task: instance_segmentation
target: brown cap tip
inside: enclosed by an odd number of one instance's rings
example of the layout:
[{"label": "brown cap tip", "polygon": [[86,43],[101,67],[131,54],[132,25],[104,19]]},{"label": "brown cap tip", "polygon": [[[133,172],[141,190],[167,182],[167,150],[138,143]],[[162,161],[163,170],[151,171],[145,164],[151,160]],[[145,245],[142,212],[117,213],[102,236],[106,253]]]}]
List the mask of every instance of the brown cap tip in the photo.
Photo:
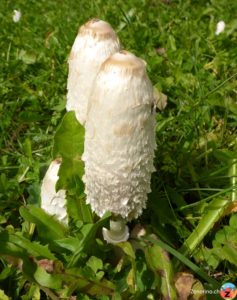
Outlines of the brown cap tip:
[{"label": "brown cap tip", "polygon": [[141,59],[137,57],[133,54],[125,50],[116,53],[111,56],[106,60],[102,66],[102,69],[113,68],[113,67],[118,68],[122,71],[122,70],[128,73],[138,74],[145,73],[145,69],[146,63]]},{"label": "brown cap tip", "polygon": [[113,29],[110,25],[110,24],[104,21],[95,18],[93,19],[92,19],[85,24],[80,27],[79,32],[80,35],[91,35],[95,38],[103,40],[104,39],[115,39],[117,38],[115,33]]}]

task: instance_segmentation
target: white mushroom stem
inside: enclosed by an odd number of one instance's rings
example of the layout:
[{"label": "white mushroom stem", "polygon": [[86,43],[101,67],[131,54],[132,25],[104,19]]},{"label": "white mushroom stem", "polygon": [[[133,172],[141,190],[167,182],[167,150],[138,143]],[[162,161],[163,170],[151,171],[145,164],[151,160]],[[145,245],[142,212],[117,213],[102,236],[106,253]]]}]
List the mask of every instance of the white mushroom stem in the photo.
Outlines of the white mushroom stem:
[{"label": "white mushroom stem", "polygon": [[67,226],[68,222],[66,207],[66,191],[64,190],[60,190],[56,192],[56,184],[58,180],[58,173],[60,166],[60,162],[59,160],[55,160],[51,162],[51,163],[43,179],[41,187],[41,206],[49,215],[53,215],[54,216],[61,222]]},{"label": "white mushroom stem", "polygon": [[77,119],[83,126],[86,120],[88,100],[92,90],[96,76],[102,63],[110,56],[120,50],[120,45],[116,34],[110,25],[104,21],[96,19],[93,19],[81,26],[72,48],[68,62],[69,64],[69,70],[67,86],[68,91],[66,108],[68,112],[74,109]]},{"label": "white mushroom stem", "polygon": [[84,153],[82,158],[85,162],[85,174],[83,178],[85,185],[85,192],[87,196],[87,203],[91,204],[92,210],[101,217],[109,210],[116,217],[120,217],[128,221],[138,217],[142,212],[146,205],[147,199],[147,195],[150,191],[150,184],[151,174],[154,169],[153,163],[155,145],[155,114],[153,108],[154,104],[153,87],[146,73],[144,61],[125,51],[122,51],[113,55],[103,63],[101,67],[95,82],[94,90],[89,101],[86,129]]},{"label": "white mushroom stem", "polygon": [[126,225],[124,220],[121,219],[116,221],[111,220],[110,223],[110,228],[109,230],[105,228],[102,229],[103,236],[104,238],[107,242],[108,243],[114,244],[122,242],[127,241],[129,237],[129,231],[127,226]]}]

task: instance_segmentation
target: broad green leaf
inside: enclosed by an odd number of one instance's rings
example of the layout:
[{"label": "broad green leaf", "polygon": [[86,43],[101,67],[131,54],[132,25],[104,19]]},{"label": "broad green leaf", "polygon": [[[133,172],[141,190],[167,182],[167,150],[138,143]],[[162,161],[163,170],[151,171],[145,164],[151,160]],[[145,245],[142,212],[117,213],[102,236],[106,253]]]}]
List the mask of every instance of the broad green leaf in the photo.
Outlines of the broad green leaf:
[{"label": "broad green leaf", "polygon": [[58,175],[59,179],[56,186],[56,190],[62,189],[69,190],[75,194],[80,195],[84,189],[84,185],[81,178],[84,172],[84,165],[81,159],[84,149],[84,127],[76,120],[75,113],[71,111],[66,114],[63,119],[56,132],[54,139],[53,155],[56,159],[57,156],[63,157]]},{"label": "broad green leaf", "polygon": [[65,114],[61,123],[57,129],[54,139],[53,156],[55,157],[59,156],[70,159],[80,158],[84,150],[84,128],[77,120],[75,116],[75,112],[71,111]]},{"label": "broad green leaf", "polygon": [[[11,255],[16,256],[18,255],[18,251],[13,255],[15,253],[11,253],[10,249],[9,248],[9,253],[7,253],[7,245],[9,246],[10,244],[16,246],[19,250],[22,249],[28,256],[32,256],[38,258],[45,258],[52,259],[52,260],[56,259],[54,255],[50,252],[47,246],[40,245],[39,243],[33,242],[32,242],[24,237],[19,233],[13,234],[6,232],[8,231],[4,231],[0,233],[0,238],[1,242],[0,253],[2,252],[2,253]],[[6,253],[3,252],[5,249]]]},{"label": "broad green leaf", "polygon": [[170,260],[166,251],[159,246],[157,245],[151,245],[147,247],[146,246],[145,253],[147,262],[150,267],[154,272],[158,278],[161,278],[161,283],[159,292],[161,293],[163,299],[177,300],[175,299],[177,299],[176,290],[175,290],[173,282],[174,282],[172,264]]},{"label": "broad green leaf", "polygon": [[51,242],[57,239],[64,238],[65,234],[67,230],[64,226],[51,216],[44,212],[41,208],[29,205],[26,207],[21,207],[20,209],[20,213],[21,215],[25,220],[30,222],[36,224],[39,234],[43,240]]},{"label": "broad green leaf", "polygon": [[97,273],[98,270],[102,270],[103,268],[103,261],[100,259],[94,256],[91,256],[87,262],[86,265],[90,267],[94,272],[95,273]]},{"label": "broad green leaf", "polygon": [[37,283],[38,283],[43,286],[54,289],[58,289],[60,288],[62,283],[61,279],[59,275],[53,275],[48,273],[41,267],[37,267],[34,273],[34,277]]},{"label": "broad green leaf", "polygon": [[58,174],[59,178],[56,185],[56,189],[57,191],[61,189],[70,190],[75,190],[74,194],[80,195],[84,190],[84,185],[81,179],[83,175],[84,171],[84,165],[82,161],[81,161],[79,157],[76,157],[71,159],[65,158],[63,158],[60,167]]},{"label": "broad green leaf", "polygon": [[23,259],[26,257],[27,257],[27,253],[26,249],[22,248],[21,246],[17,245],[13,242],[10,242],[9,239],[9,234],[7,231],[3,231],[0,236],[1,240],[0,254],[8,255],[11,256]]}]

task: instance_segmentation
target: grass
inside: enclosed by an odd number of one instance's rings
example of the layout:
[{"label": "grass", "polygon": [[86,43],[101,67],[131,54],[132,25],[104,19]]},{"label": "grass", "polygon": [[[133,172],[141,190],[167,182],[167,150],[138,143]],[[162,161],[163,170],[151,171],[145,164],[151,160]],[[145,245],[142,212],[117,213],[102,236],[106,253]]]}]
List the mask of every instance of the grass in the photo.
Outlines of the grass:
[{"label": "grass", "polygon": [[[237,267],[236,254],[237,247],[236,230],[236,168],[237,146],[236,142],[237,108],[236,66],[237,62],[237,21],[232,17],[237,5],[236,0],[180,1],[142,0],[116,1],[31,1],[4,1],[0,5],[0,46],[1,50],[0,105],[0,212],[1,257],[0,262],[0,299],[68,299],[72,296],[82,299],[156,299],[160,298],[177,299],[177,293],[174,289],[174,275],[181,271],[192,272],[193,276],[200,280],[205,289],[219,289],[224,282],[236,282]],[[38,207],[40,203],[40,184],[47,167],[55,154],[54,135],[61,121],[67,119],[74,124],[69,115],[63,119],[65,114],[67,67],[67,58],[79,26],[92,17],[98,17],[111,23],[125,48],[146,60],[149,76],[155,87],[168,96],[168,106],[157,115],[157,150],[155,162],[156,170],[152,179],[152,192],[149,196],[148,206],[141,218],[129,224],[131,229],[139,225],[145,226],[148,234],[143,240],[132,241],[115,247],[103,244],[99,234],[100,228],[108,221],[109,215],[99,222],[85,205],[79,177],[75,187],[62,178],[61,185],[68,188],[70,201],[69,210],[72,222],[68,233],[53,219],[48,219]],[[43,259],[54,262],[53,272],[48,272],[38,263]],[[216,23],[223,19],[226,24],[225,32],[215,36]],[[17,24],[11,20],[14,8],[22,11],[22,18]],[[143,250],[134,250],[131,243],[138,243]],[[114,254],[121,251],[125,254],[114,261]],[[58,143],[56,149],[62,154],[65,150]],[[49,227],[58,228],[57,236]],[[165,281],[160,270],[166,271]],[[70,173],[64,173],[64,178],[70,178]],[[78,190],[81,197],[76,197]]]}]

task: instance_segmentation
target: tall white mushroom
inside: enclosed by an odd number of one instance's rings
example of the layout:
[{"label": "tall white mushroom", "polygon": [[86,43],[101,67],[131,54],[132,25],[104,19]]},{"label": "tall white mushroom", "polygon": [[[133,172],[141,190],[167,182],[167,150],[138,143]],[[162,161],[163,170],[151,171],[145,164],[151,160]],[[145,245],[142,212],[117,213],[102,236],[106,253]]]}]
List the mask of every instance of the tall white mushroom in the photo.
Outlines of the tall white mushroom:
[{"label": "tall white mushroom", "polygon": [[66,194],[65,190],[60,190],[56,193],[56,184],[58,180],[58,173],[60,166],[60,162],[59,160],[55,160],[51,162],[51,163],[43,179],[41,187],[41,206],[48,214],[53,215],[61,222],[66,225],[67,225],[68,221],[66,207]]},{"label": "tall white mushroom", "polygon": [[146,73],[145,62],[128,52],[122,51],[113,55],[103,63],[96,79],[94,89],[89,102],[86,126],[85,143],[83,158],[85,162],[85,174],[83,179],[85,183],[85,192],[87,196],[87,201],[98,216],[102,216],[105,212],[110,211],[117,220],[125,220],[111,223],[111,231],[104,229],[104,236],[107,241],[114,243],[128,239],[128,229],[123,223],[139,217],[146,205],[147,195],[150,191],[150,184],[151,174],[154,169],[153,162],[155,145],[155,114],[153,108],[154,99],[152,85]]},{"label": "tall white mushroom", "polygon": [[72,47],[68,63],[69,63],[69,70],[67,86],[68,91],[66,108],[68,111],[75,110],[76,116],[79,122],[84,125],[86,118],[88,99],[92,89],[94,82],[96,76],[102,63],[110,56],[120,50],[120,45],[116,34],[110,25],[104,21],[96,19],[92,19],[80,28],[77,36]]}]

